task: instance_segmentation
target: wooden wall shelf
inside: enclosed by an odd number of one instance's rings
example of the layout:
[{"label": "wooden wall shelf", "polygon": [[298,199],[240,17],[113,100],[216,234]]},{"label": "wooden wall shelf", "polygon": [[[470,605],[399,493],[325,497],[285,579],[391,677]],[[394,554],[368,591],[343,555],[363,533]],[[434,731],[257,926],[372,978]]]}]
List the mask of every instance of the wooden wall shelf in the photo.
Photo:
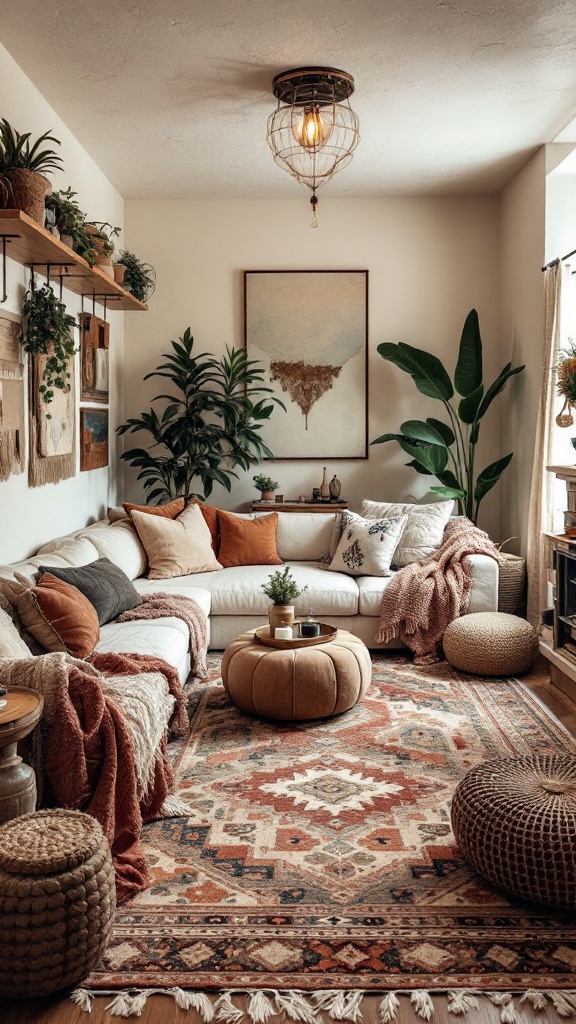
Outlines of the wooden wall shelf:
[{"label": "wooden wall shelf", "polygon": [[24,265],[51,266],[60,268],[55,276],[62,277],[64,286],[75,293],[100,300],[105,296],[109,309],[134,310],[146,311],[148,307],[96,266],[91,268],[84,259],[20,210],[0,209],[0,239],[6,238],[6,256]]}]

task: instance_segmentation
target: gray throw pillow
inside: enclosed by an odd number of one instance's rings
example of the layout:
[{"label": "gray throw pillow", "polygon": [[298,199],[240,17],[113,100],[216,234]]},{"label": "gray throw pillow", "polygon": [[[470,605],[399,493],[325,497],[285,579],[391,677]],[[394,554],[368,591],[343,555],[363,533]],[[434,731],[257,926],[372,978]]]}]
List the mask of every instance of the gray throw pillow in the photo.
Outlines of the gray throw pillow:
[{"label": "gray throw pillow", "polygon": [[100,625],[107,623],[122,613],[142,604],[142,600],[126,573],[107,558],[103,557],[85,566],[67,568],[44,566],[39,566],[38,575],[40,576],[47,572],[77,588],[89,600],[96,610]]}]

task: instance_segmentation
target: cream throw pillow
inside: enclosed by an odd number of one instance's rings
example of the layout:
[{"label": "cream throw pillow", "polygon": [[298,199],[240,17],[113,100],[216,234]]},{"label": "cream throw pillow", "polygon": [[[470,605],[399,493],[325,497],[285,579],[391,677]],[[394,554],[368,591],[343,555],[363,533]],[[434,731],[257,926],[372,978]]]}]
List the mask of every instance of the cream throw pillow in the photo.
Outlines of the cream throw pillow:
[{"label": "cream throw pillow", "polygon": [[0,607],[0,658],[9,658],[24,659],[33,657],[32,653],[21,637],[11,617],[3,607]]},{"label": "cream throw pillow", "polygon": [[342,512],[342,535],[335,554],[327,569],[355,576],[373,576],[382,577],[391,575],[390,567],[392,559],[406,522],[406,516],[384,519],[366,519],[352,512]]},{"label": "cream throw pillow", "polygon": [[189,504],[175,520],[136,511],[132,511],[131,516],[148,558],[149,566],[148,579],[163,579],[222,569],[221,564],[216,560],[211,543],[211,534],[198,504]]},{"label": "cream throw pillow", "polygon": [[412,563],[421,561],[442,545],[445,527],[452,513],[454,502],[450,500],[422,505],[406,503],[387,503],[364,500],[361,507],[362,515],[368,519],[380,519],[395,518],[401,515],[406,516],[406,524],[392,561],[395,567],[400,568]]}]

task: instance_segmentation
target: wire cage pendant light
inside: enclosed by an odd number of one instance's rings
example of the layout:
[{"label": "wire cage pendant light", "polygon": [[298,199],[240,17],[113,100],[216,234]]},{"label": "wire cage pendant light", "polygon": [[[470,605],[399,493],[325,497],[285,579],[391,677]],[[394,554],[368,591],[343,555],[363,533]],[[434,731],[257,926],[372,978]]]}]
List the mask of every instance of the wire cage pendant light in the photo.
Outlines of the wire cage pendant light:
[{"label": "wire cage pendant light", "polygon": [[348,164],[360,139],[358,118],[350,106],[349,99],[354,90],[354,81],[351,75],[338,69],[320,67],[291,69],[278,75],[273,79],[273,92],[278,101],[278,106],[268,119],[267,137],[275,162],[311,190],[312,217],[311,226],[318,227],[316,191]]}]

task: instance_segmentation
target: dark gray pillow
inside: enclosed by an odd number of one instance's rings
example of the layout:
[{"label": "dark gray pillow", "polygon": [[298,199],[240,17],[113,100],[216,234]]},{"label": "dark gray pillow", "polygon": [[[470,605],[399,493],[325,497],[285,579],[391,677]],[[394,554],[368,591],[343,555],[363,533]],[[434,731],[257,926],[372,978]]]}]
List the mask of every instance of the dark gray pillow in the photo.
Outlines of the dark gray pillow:
[{"label": "dark gray pillow", "polygon": [[123,612],[143,604],[142,600],[126,573],[107,558],[103,557],[85,566],[67,568],[44,566],[39,567],[38,576],[48,572],[59,579],[76,587],[93,605],[98,615],[99,624],[103,625],[115,618]]}]

